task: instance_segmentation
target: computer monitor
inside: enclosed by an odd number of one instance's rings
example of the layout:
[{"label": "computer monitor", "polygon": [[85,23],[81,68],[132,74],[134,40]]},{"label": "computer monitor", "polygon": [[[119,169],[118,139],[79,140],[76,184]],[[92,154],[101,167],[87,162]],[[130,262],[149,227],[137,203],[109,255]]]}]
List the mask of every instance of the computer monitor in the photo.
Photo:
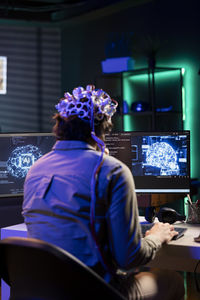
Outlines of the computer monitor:
[{"label": "computer monitor", "polygon": [[130,169],[134,178],[136,192],[140,194],[147,193],[179,193],[188,194],[190,191],[190,131],[158,132],[136,132],[123,132],[111,133],[106,135],[106,146],[108,147],[110,154],[125,163]]},{"label": "computer monitor", "polygon": [[50,151],[55,142],[55,136],[51,133],[10,133],[6,134],[0,134],[0,197],[6,197],[23,196],[23,186],[26,174],[35,161],[39,158],[46,153]]}]

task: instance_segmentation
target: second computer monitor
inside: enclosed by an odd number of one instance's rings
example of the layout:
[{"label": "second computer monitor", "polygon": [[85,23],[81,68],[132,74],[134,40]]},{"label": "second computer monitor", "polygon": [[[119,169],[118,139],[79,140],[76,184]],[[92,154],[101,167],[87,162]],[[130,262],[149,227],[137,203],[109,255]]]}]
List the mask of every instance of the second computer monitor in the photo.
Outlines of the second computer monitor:
[{"label": "second computer monitor", "polygon": [[136,192],[139,193],[181,193],[186,194],[190,192],[190,131],[158,132],[136,132],[119,132],[106,135],[106,146],[108,147],[110,154],[125,163],[130,169],[134,177]]},{"label": "second computer monitor", "polygon": [[19,196],[23,196],[23,187],[25,178],[29,169],[35,162],[38,159],[43,155],[51,150],[55,142],[55,136],[51,133],[6,133],[4,134],[0,134],[0,198]]}]

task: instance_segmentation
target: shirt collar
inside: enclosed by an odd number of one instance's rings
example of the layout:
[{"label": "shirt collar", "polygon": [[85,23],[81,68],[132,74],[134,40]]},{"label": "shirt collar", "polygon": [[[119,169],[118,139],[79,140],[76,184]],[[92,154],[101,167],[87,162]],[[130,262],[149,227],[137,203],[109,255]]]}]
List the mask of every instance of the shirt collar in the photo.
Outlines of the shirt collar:
[{"label": "shirt collar", "polygon": [[81,141],[71,140],[57,140],[52,149],[53,150],[62,150],[79,149],[83,149],[87,150],[87,149],[91,150],[95,150],[95,148],[89,144],[85,142]]}]

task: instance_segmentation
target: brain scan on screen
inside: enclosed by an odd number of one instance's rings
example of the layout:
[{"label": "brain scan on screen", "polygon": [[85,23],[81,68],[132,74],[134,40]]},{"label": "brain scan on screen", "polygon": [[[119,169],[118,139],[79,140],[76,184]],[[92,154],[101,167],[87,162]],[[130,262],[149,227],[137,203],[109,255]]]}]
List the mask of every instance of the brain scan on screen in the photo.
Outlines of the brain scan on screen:
[{"label": "brain scan on screen", "polygon": [[178,175],[179,173],[179,167],[177,163],[177,156],[175,151],[172,146],[165,142],[156,142],[149,146],[149,147],[146,153],[146,164],[155,167],[160,168],[160,175]]},{"label": "brain scan on screen", "polygon": [[31,166],[33,165],[36,160],[42,156],[42,154],[38,147],[30,144],[31,145],[22,146],[15,148],[12,152],[7,162],[7,169],[10,175],[11,175],[18,178],[24,178],[26,175]]}]

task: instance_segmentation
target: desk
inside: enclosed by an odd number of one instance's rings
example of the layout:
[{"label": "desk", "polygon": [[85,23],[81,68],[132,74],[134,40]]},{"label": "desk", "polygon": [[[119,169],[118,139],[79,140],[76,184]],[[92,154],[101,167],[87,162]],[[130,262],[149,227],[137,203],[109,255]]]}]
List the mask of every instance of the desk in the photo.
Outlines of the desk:
[{"label": "desk", "polygon": [[[164,269],[175,270],[177,271],[194,272],[194,270],[198,260],[200,260],[200,243],[194,242],[194,237],[197,237],[200,233],[200,224],[189,224],[180,222],[176,222],[174,225],[177,227],[186,227],[187,231],[184,234],[184,236],[177,240],[170,241],[170,243],[163,245],[159,251],[154,259],[146,266],[153,267]],[[147,223],[143,217],[140,217],[140,223]],[[197,272],[200,272],[200,265],[197,270]]]},{"label": "desk", "polygon": [[[197,262],[200,258],[200,243],[194,242],[194,238],[200,234],[200,225],[194,225],[183,223],[176,223],[175,226],[186,227],[187,229],[183,237],[177,240],[171,242],[163,246],[159,251],[154,260],[153,260],[146,266],[159,268],[164,269],[169,269],[178,271],[193,272]],[[25,224],[20,224],[12,226],[6,227],[1,229],[1,238],[3,239],[8,237],[15,236],[27,237],[27,233]],[[1,300],[9,300],[10,289],[8,285],[2,280],[1,295]],[[144,218],[145,217],[140,217],[140,223],[147,223]],[[200,272],[200,265],[197,271]]]}]

